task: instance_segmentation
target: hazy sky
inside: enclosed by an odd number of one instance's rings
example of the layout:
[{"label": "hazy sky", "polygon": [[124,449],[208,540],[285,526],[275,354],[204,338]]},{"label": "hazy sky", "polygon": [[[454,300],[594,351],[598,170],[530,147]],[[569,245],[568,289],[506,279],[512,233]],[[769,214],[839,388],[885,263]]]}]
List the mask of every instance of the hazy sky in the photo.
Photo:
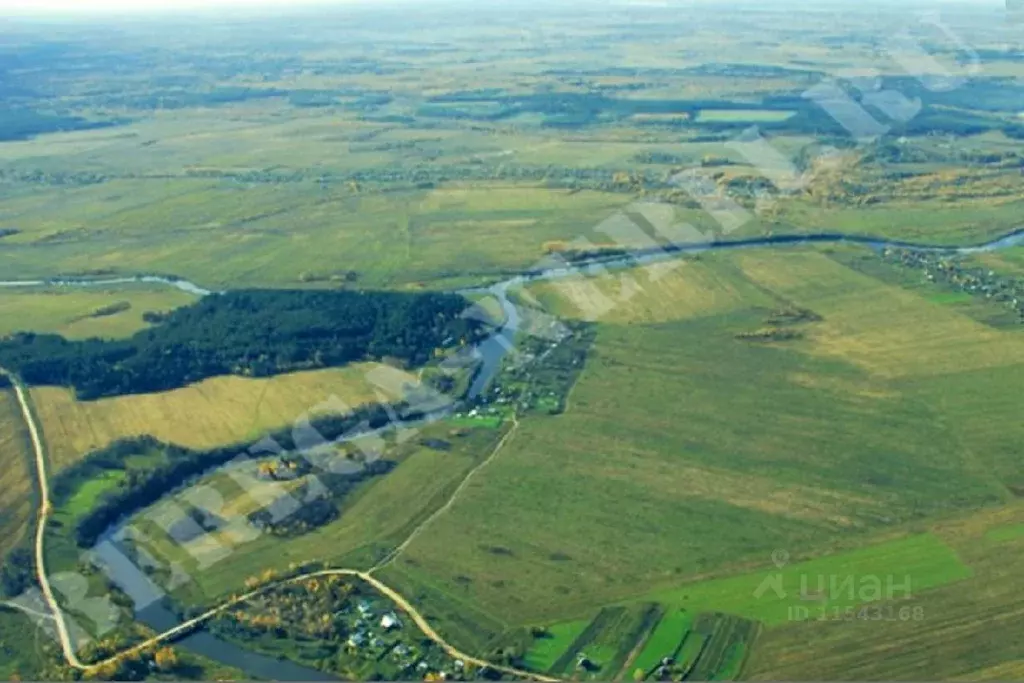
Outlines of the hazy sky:
[{"label": "hazy sky", "polygon": [[[230,9],[253,8],[285,8],[300,5],[319,5],[363,3],[376,5],[397,0],[0,0],[0,15],[45,13],[52,14],[114,13],[119,14],[152,11],[164,12],[178,10],[189,11],[222,7]],[[958,0],[978,5],[999,6],[1006,0]],[[929,0],[937,4],[945,4],[951,0]],[[913,4],[921,5],[919,0]],[[858,0],[849,0],[852,4]]]},{"label": "hazy sky", "polygon": [[349,4],[362,1],[378,3],[382,0],[0,0],[0,14],[71,13],[138,13],[148,11],[189,10],[223,7],[229,8],[262,7],[281,8],[303,5]]}]

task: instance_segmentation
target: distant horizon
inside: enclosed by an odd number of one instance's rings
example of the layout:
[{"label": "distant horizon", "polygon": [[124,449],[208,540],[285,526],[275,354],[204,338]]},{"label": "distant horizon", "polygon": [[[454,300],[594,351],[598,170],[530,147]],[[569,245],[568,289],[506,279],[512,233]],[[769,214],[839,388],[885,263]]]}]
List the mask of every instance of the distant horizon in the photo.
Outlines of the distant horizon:
[{"label": "distant horizon", "polygon": [[[357,6],[368,7],[403,4],[441,4],[451,0],[0,0],[0,16],[93,16],[192,13],[208,13],[220,10],[244,11],[251,10],[256,12]],[[971,5],[995,8],[1005,7],[1006,0],[904,0],[906,5],[916,7],[924,5]],[[662,0],[657,4],[690,4],[695,2],[712,3],[716,0]],[[612,5],[638,4],[651,4],[649,0],[612,0],[606,3]],[[845,2],[828,2],[827,5],[846,4]]]}]

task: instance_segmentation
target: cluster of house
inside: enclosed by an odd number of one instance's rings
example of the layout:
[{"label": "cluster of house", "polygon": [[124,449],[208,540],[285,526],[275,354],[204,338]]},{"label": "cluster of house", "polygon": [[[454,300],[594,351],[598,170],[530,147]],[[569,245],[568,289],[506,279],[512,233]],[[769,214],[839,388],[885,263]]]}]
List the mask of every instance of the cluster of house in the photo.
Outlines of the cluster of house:
[{"label": "cluster of house", "polygon": [[370,601],[362,600],[356,604],[357,617],[353,623],[345,646],[352,652],[372,656],[378,660],[390,656],[395,663],[398,670],[404,674],[422,679],[439,680],[446,680],[459,677],[465,668],[465,663],[460,660],[451,660],[440,650],[425,655],[417,649],[402,641],[400,634],[403,634],[403,622],[394,611],[387,611],[378,617]]},{"label": "cluster of house", "polygon": [[918,250],[896,249],[886,248],[883,253],[886,258],[900,263],[905,266],[923,270],[928,280],[946,283],[968,293],[1002,302],[1018,312],[1024,321],[1024,280],[994,272],[977,269],[965,269],[960,262],[943,256]]},{"label": "cluster of house", "polygon": [[[354,624],[354,628],[347,641],[347,646],[355,651],[367,646],[374,648],[384,647],[385,642],[379,634],[374,632],[372,625],[375,617],[372,606],[369,602],[362,600],[357,605],[358,617]],[[385,633],[401,629],[402,623],[398,616],[392,611],[382,615],[379,621],[379,631]]]}]

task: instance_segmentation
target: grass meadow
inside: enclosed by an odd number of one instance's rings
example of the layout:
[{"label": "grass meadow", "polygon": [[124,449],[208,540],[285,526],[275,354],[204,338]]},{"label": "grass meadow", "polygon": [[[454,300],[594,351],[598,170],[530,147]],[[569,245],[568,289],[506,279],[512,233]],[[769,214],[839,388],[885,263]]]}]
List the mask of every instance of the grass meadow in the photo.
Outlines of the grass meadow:
[{"label": "grass meadow", "polygon": [[21,290],[6,289],[0,292],[0,336],[22,331],[58,334],[70,339],[82,339],[94,337],[113,338],[127,337],[149,326],[143,319],[143,314],[148,312],[163,313],[194,302],[194,297],[181,291],[166,287],[146,288],[134,286],[114,289],[102,288],[84,290],[79,288]]},{"label": "grass meadow", "polygon": [[589,620],[577,620],[552,625],[546,628],[547,635],[542,638],[537,638],[525,656],[525,663],[534,671],[548,671],[588,626]]},{"label": "grass meadow", "polygon": [[[398,467],[353,489],[336,521],[299,537],[239,539],[222,530],[175,544],[153,518],[193,502],[187,491],[176,490],[130,521],[157,562],[176,563],[189,579],[174,592],[184,606],[213,603],[265,571],[317,559],[339,566],[371,567],[459,491],[459,497],[379,576],[405,594],[454,643],[483,656],[533,626],[548,625],[525,654],[527,666],[577,679],[619,679],[648,673],[669,653],[687,680],[750,676],[761,679],[1020,678],[1024,606],[1016,560],[1024,560],[1021,389],[1024,384],[1024,333],[989,305],[865,262],[865,251],[837,245],[707,253],[603,277],[531,284],[527,293],[558,317],[595,321],[596,339],[560,415],[522,414],[515,428],[503,417],[453,419],[416,435],[451,441],[444,451],[418,439],[390,446]],[[608,13],[553,10],[525,30],[432,9],[424,17],[347,15],[154,31],[125,25],[124,36],[63,40],[27,27],[11,40],[25,68],[10,74],[27,111],[122,119],[108,129],[66,130],[0,143],[0,271],[7,280],[68,275],[174,274],[209,288],[455,289],[509,277],[582,237],[607,246],[627,214],[685,236],[685,224],[718,238],[838,232],[938,244],[975,244],[1020,227],[1020,140],[1015,138],[1022,64],[997,41],[985,12],[952,13],[956,31],[984,57],[962,92],[907,91],[922,98],[920,117],[870,143],[832,136],[831,121],[796,94],[877,60],[875,45],[906,17],[893,11],[845,14],[842,40],[829,19],[764,10],[739,19],[729,8],[682,13],[650,3],[630,7],[623,32]],[[32,388],[54,472],[119,438],[145,434],[199,450],[239,442],[290,424],[335,396],[352,408],[377,398],[365,365],[265,378],[218,377],[177,391],[81,402],[63,387]],[[143,314],[187,304],[188,294],[138,285],[115,288],[0,290],[0,337],[19,330],[121,338],[145,327]],[[793,622],[788,617],[800,596],[754,597],[763,579],[777,572],[788,589],[805,576],[911,576],[912,599],[881,606],[923,608],[920,621]],[[25,536],[34,497],[24,427],[10,395],[0,392],[0,552]],[[56,508],[46,547],[54,570],[73,569],[81,559],[70,532],[78,518],[126,475],[112,471],[83,482]],[[756,125],[770,147],[804,173],[791,192],[768,197],[764,175],[731,140]],[[0,609],[0,676],[33,678],[41,666],[22,618]],[[727,231],[674,179],[687,168],[703,176],[714,198],[731,197],[749,211],[743,223]],[[202,477],[230,515],[247,515],[260,503],[221,471]],[[1024,275],[1024,247],[971,257],[992,270]],[[878,65],[888,93],[910,81],[896,63]],[[858,600],[817,595],[817,607],[855,607]],[[506,435],[501,452],[464,487],[460,485]],[[645,246],[666,236],[631,234],[624,246]],[[212,540],[231,550],[207,563]],[[382,28],[402,37],[401,46],[381,40]],[[598,666],[577,671],[582,653]],[[135,59],[143,43],[157,58]]]},{"label": "grass meadow", "polygon": [[[649,598],[693,612],[717,610],[754,619],[770,627],[786,623],[792,618],[792,610],[800,606],[810,607],[812,612],[841,610],[863,604],[865,595],[873,594],[876,587],[882,596],[888,591],[911,594],[970,578],[971,571],[941,539],[931,534],[918,534],[832,555],[722,579],[703,581],[652,594]],[[775,593],[773,589],[758,590],[766,579],[774,579],[777,574],[782,593]]]},{"label": "grass meadow", "polygon": [[[12,279],[105,269],[122,274],[153,273],[178,275],[208,287],[293,286],[355,272],[360,286],[378,288],[451,287],[493,278],[507,272],[531,266],[543,256],[542,243],[584,235],[631,199],[627,195],[593,191],[582,192],[497,182],[460,187],[361,194],[344,188],[321,190],[303,184],[271,188],[184,179],[169,181],[163,192],[154,195],[139,181],[120,181],[74,190],[61,205],[39,198],[23,210],[41,225],[0,246],[0,270]],[[92,225],[105,226],[95,235]]]},{"label": "grass meadow", "polygon": [[796,114],[792,111],[767,110],[749,109],[745,110],[741,109],[728,110],[720,109],[704,109],[699,112],[696,121],[701,122],[739,122],[755,124],[760,123],[770,123],[784,121]]},{"label": "grass meadow", "polygon": [[[305,415],[329,412],[340,413],[376,400],[375,387],[367,375],[376,368],[376,364],[355,364],[344,367],[295,373],[259,379],[230,376],[214,378],[181,389],[151,394],[130,395],[92,401],[78,401],[69,389],[54,387],[35,387],[31,391],[54,466],[58,470],[90,452],[121,438],[142,435],[151,435],[166,442],[197,449],[206,449],[256,438],[269,431],[290,425]],[[399,398],[401,393],[381,390],[389,398]],[[345,405],[332,403],[338,398]]]},{"label": "grass meadow", "polygon": [[[468,486],[448,514],[436,520],[382,576],[399,587],[449,605],[475,605],[495,619],[513,625],[581,618],[596,604],[652,599],[697,610],[722,610],[777,625],[786,615],[785,603],[758,603],[750,597],[780,548],[815,571],[834,572],[847,563],[863,572],[912,574],[927,588],[970,580],[973,568],[934,536],[919,535],[928,521],[1007,503],[1021,482],[1014,447],[1024,435],[1015,423],[1024,339],[1016,330],[986,326],[928,292],[883,281],[844,265],[825,249],[756,250],[702,257],[673,270],[599,321],[598,338],[563,416],[526,418],[499,458]],[[812,310],[821,319],[792,325],[800,333],[787,342],[756,342],[738,337],[769,324],[775,310],[788,307]],[[561,314],[573,314],[573,300],[552,284],[538,284],[534,293]],[[649,275],[631,273],[643,285]]]}]

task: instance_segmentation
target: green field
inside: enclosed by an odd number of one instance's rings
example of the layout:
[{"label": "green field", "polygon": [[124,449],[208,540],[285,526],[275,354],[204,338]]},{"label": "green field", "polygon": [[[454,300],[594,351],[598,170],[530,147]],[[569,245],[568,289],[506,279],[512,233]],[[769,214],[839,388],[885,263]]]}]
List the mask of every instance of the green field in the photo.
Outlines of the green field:
[{"label": "green field", "polygon": [[[853,680],[1024,677],[1022,406],[1024,325],[1014,282],[1024,282],[1024,247],[966,255],[956,265],[1005,275],[998,297],[961,279],[954,285],[867,248],[834,243],[695,252],[659,264],[525,284],[514,296],[528,308],[516,351],[483,399],[437,424],[388,436],[383,448],[396,467],[337,493],[338,518],[279,536],[217,524],[179,542],[167,530],[201,508],[217,519],[240,520],[307,482],[264,471],[251,487],[219,467],[158,496],[128,521],[164,584],[174,567],[188,578],[171,592],[182,611],[215,604],[258,576],[309,562],[369,569],[404,594],[448,640],[469,652],[572,680],[680,679]],[[412,13],[378,3],[252,20],[235,13],[116,25],[14,22],[3,40],[16,65],[4,71],[0,137],[0,280],[176,275],[207,288],[451,291],[499,282],[558,260],[678,243],[829,232],[939,245],[976,245],[1021,227],[1024,60],[1004,43],[1004,8],[951,4],[942,21],[978,58],[974,69],[939,40],[927,45],[944,68],[971,72],[953,88],[933,88],[877,53],[894,29],[919,19],[898,3],[827,14],[706,3],[687,13],[662,2],[641,2],[621,11],[550,3],[521,19],[500,2],[466,8],[429,2]],[[269,377],[215,376],[239,369],[231,363],[178,390],[81,402],[68,386],[31,387],[53,476],[117,440],[142,435],[201,451],[250,441],[316,414],[338,414],[380,399],[363,354],[349,366]],[[0,339],[17,331],[118,339],[195,298],[171,287],[135,285],[0,287]],[[50,571],[87,570],[92,595],[108,589],[74,542],[77,521],[161,454],[142,453],[126,468],[91,471],[56,492],[45,552]],[[24,543],[37,503],[26,427],[9,392],[0,391],[0,554]],[[0,608],[0,677],[74,678],[30,638],[23,617]],[[871,70],[879,90],[855,95],[886,132],[861,137],[807,93]],[[288,633],[253,636],[267,649],[322,667],[341,643],[300,636],[304,612]],[[388,397],[398,401],[417,380],[466,387],[468,372],[446,381],[430,366],[417,377],[395,370]],[[143,672],[151,680],[241,675],[193,657],[177,672]],[[539,333],[540,312],[558,317],[574,334],[556,344]],[[302,357],[305,330],[258,367],[290,367],[287,357]],[[426,678],[391,661],[352,671]],[[179,370],[191,349],[180,343],[153,365]],[[909,118],[892,111],[893,95],[915,105]],[[481,304],[493,324],[501,313],[489,297]],[[413,335],[391,334],[397,349]]]},{"label": "green field", "polygon": [[63,524],[71,524],[75,520],[95,507],[101,496],[105,493],[115,488],[124,481],[126,474],[119,470],[108,470],[82,483],[71,497],[55,512],[54,517]]},{"label": "green field", "polygon": [[880,604],[855,619],[836,618],[799,620],[767,629],[759,639],[745,671],[754,680],[877,680],[973,678],[999,680],[1016,679],[1022,671],[1017,636],[1024,624],[1019,574],[1015,568],[1023,556],[1021,543],[994,543],[990,535],[1008,527],[1019,526],[1024,518],[1019,502],[1006,507],[973,514],[938,526],[933,531],[948,544],[971,570],[972,577],[944,586],[939,586]]},{"label": "green field", "polygon": [[[670,591],[654,593],[651,597],[671,605],[678,605],[690,612],[716,610],[755,619],[769,626],[780,625],[792,620],[795,607],[804,606],[814,611],[843,609],[878,600],[889,594],[913,596],[921,591],[970,578],[972,573],[951,548],[934,535],[923,534],[784,566],[780,569],[771,567],[756,573],[680,586]],[[767,580],[778,579],[777,583],[761,585]]]},{"label": "green field", "polygon": [[551,625],[545,628],[546,636],[534,639],[533,645],[527,650],[524,660],[529,668],[536,671],[549,671],[556,662],[587,627],[590,621],[580,620]]},{"label": "green field", "polygon": [[959,304],[969,302],[975,299],[969,294],[961,292],[957,292],[955,293],[943,293],[933,295],[927,298],[935,303],[950,304]]},{"label": "green field", "polygon": [[[788,601],[756,601],[751,594],[771,568],[772,551],[786,550],[795,562],[812,557],[808,572],[837,575],[847,563],[858,574],[910,575],[923,588],[965,580],[971,572],[945,544],[918,530],[922,521],[1007,502],[1018,479],[1013,442],[1022,437],[1013,419],[1021,375],[1019,334],[979,323],[956,308],[928,300],[928,291],[887,282],[852,269],[820,250],[779,249],[702,257],[608,314],[563,416],[526,418],[503,453],[383,576],[404,590],[429,595],[434,603],[477,604],[493,619],[515,625],[580,617],[595,604],[654,599],[694,610],[731,612],[777,624],[787,619]],[[801,335],[787,342],[755,343],[739,336],[766,326],[785,307],[808,309],[821,318],[788,326]],[[562,295],[556,286],[543,286],[542,300]],[[832,606],[857,604],[833,596]],[[735,576],[693,583],[706,575]],[[908,535],[892,541],[892,529]]]},{"label": "green field", "polygon": [[790,111],[747,109],[728,110],[720,109],[702,109],[697,116],[697,122],[735,122],[754,123],[777,122],[784,121],[793,116],[796,112]]},{"label": "green field", "polygon": [[8,607],[0,607],[0,675],[9,680],[31,675],[41,671],[48,657],[43,654],[43,648],[49,644],[51,649],[55,649],[55,644],[50,644],[26,616]]},{"label": "green field", "polygon": [[985,534],[985,538],[994,542],[999,543],[1016,540],[1024,537],[1024,525],[1011,525],[994,528],[990,530]]},{"label": "green field", "polygon": [[69,339],[83,339],[93,337],[115,338],[126,337],[149,326],[143,319],[144,313],[163,313],[194,302],[195,296],[164,286],[159,287],[135,285],[116,288],[74,289],[70,288],[52,289],[5,290],[0,296],[0,337],[18,331],[59,334]]},{"label": "green field", "polygon": [[656,604],[645,604],[628,607],[612,607],[602,609],[588,625],[564,651],[551,667],[551,672],[569,675],[575,670],[577,675],[587,679],[608,680],[617,678],[637,644],[657,621],[662,609]]},{"label": "green field", "polygon": [[630,666],[635,670],[639,670],[647,674],[655,670],[664,658],[673,656],[682,646],[690,631],[694,618],[693,613],[680,609],[669,609],[658,623],[645,642],[642,650]]}]

